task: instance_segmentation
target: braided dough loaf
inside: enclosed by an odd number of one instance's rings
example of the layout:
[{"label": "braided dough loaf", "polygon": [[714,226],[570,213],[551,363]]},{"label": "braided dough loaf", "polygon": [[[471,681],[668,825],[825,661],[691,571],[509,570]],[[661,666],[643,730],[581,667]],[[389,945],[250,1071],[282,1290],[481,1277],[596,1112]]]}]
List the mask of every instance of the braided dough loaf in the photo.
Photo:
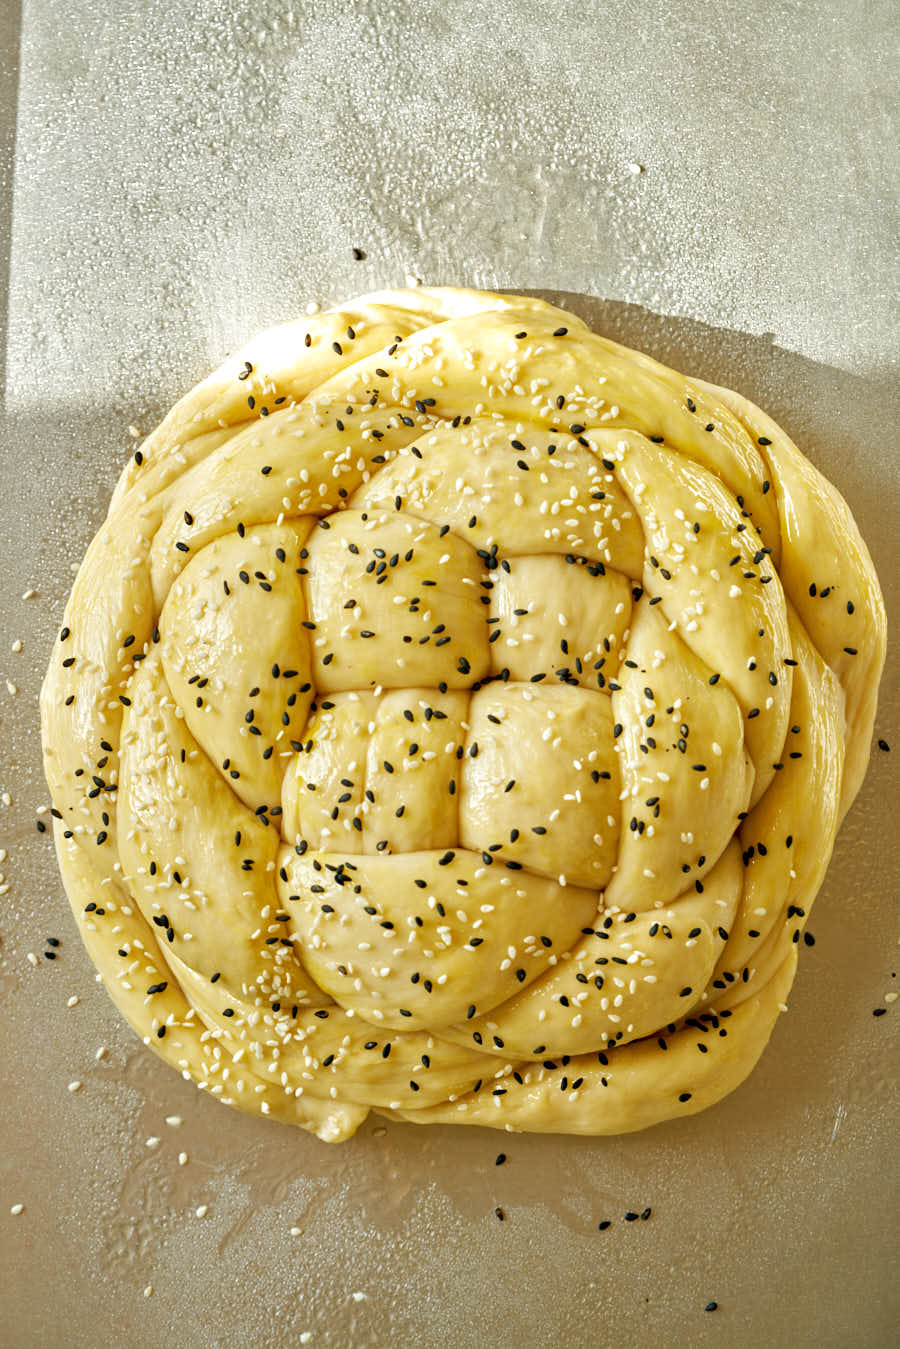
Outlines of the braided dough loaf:
[{"label": "braided dough loaf", "polygon": [[758,1059],[794,979],[799,939],[844,814],[864,776],[885,643],[885,612],[870,558],[845,502],[766,415],[738,395],[683,376],[591,332],[577,317],[533,299],[453,289],[384,292],[262,334],[184,398],[129,463],[77,577],[42,693],[43,741],[62,874],[84,941],[113,999],[146,1043],[219,1100],[341,1140],[373,1110],[408,1120],[591,1134],[632,1130],[700,1110],[736,1087]]}]

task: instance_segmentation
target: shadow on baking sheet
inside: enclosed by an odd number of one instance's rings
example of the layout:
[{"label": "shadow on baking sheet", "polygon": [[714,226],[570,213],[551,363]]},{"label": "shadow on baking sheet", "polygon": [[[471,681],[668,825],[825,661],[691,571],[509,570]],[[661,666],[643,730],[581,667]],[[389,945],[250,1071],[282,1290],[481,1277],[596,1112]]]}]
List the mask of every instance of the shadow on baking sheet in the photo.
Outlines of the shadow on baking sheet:
[{"label": "shadow on baking sheet", "polygon": [[[299,1228],[298,1241],[315,1240],[316,1218],[361,1223],[381,1241],[438,1211],[447,1223],[484,1219],[500,1207],[506,1220],[518,1221],[535,1208],[580,1236],[598,1239],[597,1222],[652,1208],[654,1222],[670,1223],[673,1242],[680,1217],[695,1209],[700,1181],[706,1201],[727,1207],[780,1201],[793,1190],[793,1169],[803,1166],[814,1179],[827,1154],[829,1168],[866,1113],[884,1106],[891,1092],[866,1049],[881,1022],[872,1022],[871,1009],[882,998],[890,970],[869,932],[877,914],[879,880],[864,863],[892,822],[890,798],[880,775],[887,758],[877,754],[860,799],[848,819],[812,923],[817,945],[805,951],[790,1007],[756,1073],[732,1097],[700,1116],[625,1137],[590,1139],[512,1135],[482,1129],[420,1128],[369,1119],[354,1140],[334,1148],[286,1127],[229,1112],[184,1083],[122,1031],[120,1055],[86,1073],[122,1126],[133,1131],[136,1160],[119,1192],[110,1194],[103,1267],[129,1278],[142,1278],[143,1230],[149,1243],[154,1214],[197,1203],[227,1203],[231,1215],[219,1251],[251,1240],[262,1215]],[[776,346],[769,335],[749,335],[585,296],[540,292],[620,342],[642,349],[675,367],[744,392],[771,413],[849,498],[887,586],[889,606],[895,601],[897,475],[879,472],[880,457],[858,452],[860,444],[884,443],[886,457],[897,453],[884,438],[898,422],[896,396],[889,384],[825,367]],[[119,408],[114,412],[57,415],[43,447],[44,491],[54,498],[43,518],[69,519],[84,539],[71,539],[69,553],[76,558],[99,522],[116,468],[100,445],[123,444],[123,427],[132,414]],[[184,1115],[176,1143],[190,1154],[191,1166],[160,1168],[142,1145],[166,1114]],[[39,540],[51,573],[58,539]],[[34,420],[20,430],[37,444],[42,430]],[[888,708],[897,673],[890,669],[882,706]],[[853,922],[848,922],[846,898],[852,894]],[[110,440],[109,433],[119,415],[123,424]]]},{"label": "shadow on baking sheet", "polygon": [[20,4],[13,0],[6,0],[0,10],[0,184],[4,184],[4,190],[0,191],[0,400],[5,392],[8,300],[12,238],[12,183],[15,145],[19,78],[20,35],[21,24]]}]

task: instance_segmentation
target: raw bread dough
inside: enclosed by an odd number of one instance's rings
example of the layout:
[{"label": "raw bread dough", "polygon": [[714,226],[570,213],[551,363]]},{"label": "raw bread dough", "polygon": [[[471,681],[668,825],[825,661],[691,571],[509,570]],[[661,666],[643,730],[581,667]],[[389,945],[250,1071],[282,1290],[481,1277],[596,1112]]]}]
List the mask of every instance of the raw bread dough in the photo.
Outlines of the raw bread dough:
[{"label": "raw bread dough", "polygon": [[871,561],[846,504],[772,421],[741,396],[683,376],[589,331],[579,318],[533,299],[452,289],[384,292],[262,334],[183,399],[128,464],[76,580],[42,693],[43,744],[63,878],[85,942],[114,1000],[145,1042],[219,1100],[343,1140],[374,1110],[406,1119],[600,1135],[700,1111],[736,1086],[757,1062],[792,983],[800,937],[844,814],[865,771],[885,642],[885,612]]}]

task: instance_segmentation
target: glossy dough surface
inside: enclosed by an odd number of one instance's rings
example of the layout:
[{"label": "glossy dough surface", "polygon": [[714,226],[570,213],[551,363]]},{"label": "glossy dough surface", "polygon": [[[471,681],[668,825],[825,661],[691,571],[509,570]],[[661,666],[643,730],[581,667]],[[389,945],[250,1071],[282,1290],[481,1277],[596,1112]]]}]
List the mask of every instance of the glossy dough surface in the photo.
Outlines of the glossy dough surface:
[{"label": "glossy dough surface", "polygon": [[871,561],[845,502],[770,419],[739,395],[685,377],[589,331],[578,317],[533,299],[447,288],[376,293],[262,334],[184,398],[129,463],[76,579],[42,693],[43,744],[62,874],[83,938],[112,997],[145,1042],[219,1100],[342,1140],[374,1110],[409,1120],[596,1135],[631,1130],[700,1110],[736,1087],[758,1060],[794,979],[799,941],[843,816],[865,771],[885,642],[884,608]]}]

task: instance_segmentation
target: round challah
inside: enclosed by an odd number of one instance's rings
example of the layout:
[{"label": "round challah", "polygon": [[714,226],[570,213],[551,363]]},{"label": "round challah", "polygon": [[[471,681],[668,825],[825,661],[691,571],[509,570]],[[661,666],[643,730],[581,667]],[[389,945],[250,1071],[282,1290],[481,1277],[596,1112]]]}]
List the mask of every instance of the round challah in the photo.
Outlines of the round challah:
[{"label": "round challah", "polygon": [[382,292],[262,334],[184,398],[129,462],[77,577],[42,692],[43,741],[61,871],[85,943],[113,999],[146,1043],[219,1100],[343,1140],[374,1110],[408,1120],[591,1134],[627,1131],[700,1110],[737,1086],[759,1057],[794,978],[799,940],[841,822],[865,771],[885,642],[884,606],[870,559],[846,504],[769,418],[741,396],[682,375],[593,333],[576,316],[534,299],[450,288]]}]

